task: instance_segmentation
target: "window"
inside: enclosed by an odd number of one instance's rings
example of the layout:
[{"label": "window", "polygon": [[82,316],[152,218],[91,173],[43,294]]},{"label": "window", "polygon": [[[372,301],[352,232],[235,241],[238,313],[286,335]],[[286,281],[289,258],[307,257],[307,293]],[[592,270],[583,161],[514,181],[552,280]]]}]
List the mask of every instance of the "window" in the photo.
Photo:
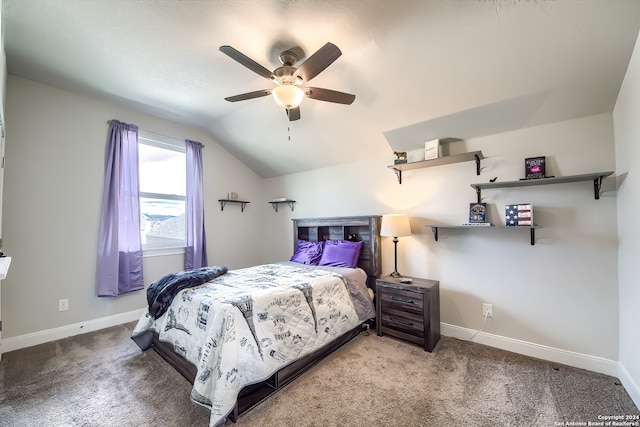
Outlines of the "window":
[{"label": "window", "polygon": [[140,130],[138,139],[139,147],[140,203],[142,244],[144,252],[160,250],[162,251],[186,247],[186,223],[185,219],[186,199],[186,151],[184,142],[146,132]]}]

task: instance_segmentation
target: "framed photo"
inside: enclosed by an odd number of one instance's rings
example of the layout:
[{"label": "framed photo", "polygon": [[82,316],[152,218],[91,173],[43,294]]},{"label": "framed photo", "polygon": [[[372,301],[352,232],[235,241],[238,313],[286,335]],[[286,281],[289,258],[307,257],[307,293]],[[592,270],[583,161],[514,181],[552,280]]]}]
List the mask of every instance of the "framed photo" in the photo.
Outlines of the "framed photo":
[{"label": "framed photo", "polygon": [[469,214],[469,223],[471,224],[482,223],[486,223],[486,203],[470,203]]},{"label": "framed photo", "polygon": [[439,139],[433,139],[435,140],[427,141],[425,142],[424,159],[426,160],[430,160],[435,159],[439,157],[439,143],[440,143]]},{"label": "framed photo", "polygon": [[544,178],[546,177],[545,162],[545,156],[539,156],[535,157],[525,158],[525,179],[533,179]]}]

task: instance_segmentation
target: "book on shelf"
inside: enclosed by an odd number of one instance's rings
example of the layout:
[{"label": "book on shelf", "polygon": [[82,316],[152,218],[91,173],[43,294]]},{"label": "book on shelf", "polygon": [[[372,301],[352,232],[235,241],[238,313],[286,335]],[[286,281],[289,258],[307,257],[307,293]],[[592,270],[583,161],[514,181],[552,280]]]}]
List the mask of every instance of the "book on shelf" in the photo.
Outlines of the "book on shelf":
[{"label": "book on shelf", "polygon": [[440,143],[439,139],[433,139],[435,140],[426,141],[425,143],[424,158],[426,160],[430,160],[435,159],[439,157],[439,143]]},{"label": "book on shelf", "polygon": [[475,203],[471,202],[469,209],[469,218],[468,223],[486,223],[487,221],[486,203]]},{"label": "book on shelf", "polygon": [[545,162],[545,156],[538,156],[536,157],[525,158],[525,179],[537,179],[546,177]]},{"label": "book on shelf", "polygon": [[476,227],[482,227],[491,226],[492,224],[487,222],[484,222],[480,223],[462,223],[461,226]]},{"label": "book on shelf", "polygon": [[506,226],[533,226],[533,209],[531,204],[513,204],[511,205],[505,205],[505,216]]}]

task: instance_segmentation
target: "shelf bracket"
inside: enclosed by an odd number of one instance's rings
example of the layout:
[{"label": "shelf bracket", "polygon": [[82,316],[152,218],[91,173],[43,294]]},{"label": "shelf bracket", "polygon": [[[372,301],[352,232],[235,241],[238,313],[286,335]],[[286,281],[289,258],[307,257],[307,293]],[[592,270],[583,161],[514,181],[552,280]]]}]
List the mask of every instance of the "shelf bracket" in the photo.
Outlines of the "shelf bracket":
[{"label": "shelf bracket", "polygon": [[[231,202],[238,203],[241,205],[241,212],[244,212],[244,210],[246,206],[249,202],[243,201],[233,201]],[[222,211],[224,211],[224,208],[229,200],[220,199],[219,202],[220,202],[221,210]]]},{"label": "shelf bracket", "polygon": [[477,187],[475,187],[477,198],[477,203],[481,203],[481,189],[478,185]]},{"label": "shelf bracket", "polygon": [[293,200],[288,200],[290,201],[282,202],[269,202],[273,207],[276,213],[278,212],[278,205],[281,203],[287,203],[293,213],[294,209],[295,201]]},{"label": "shelf bracket", "polygon": [[437,243],[438,239],[438,227],[436,227],[432,226],[431,228],[434,235],[434,239]]},{"label": "shelf bracket", "polygon": [[535,228],[531,228],[530,231],[530,243],[533,247],[535,244]]},{"label": "shelf bracket", "polygon": [[600,193],[603,176],[600,176],[594,179],[594,197],[597,201],[600,197]]},{"label": "shelf bracket", "polygon": [[402,170],[393,168],[395,169],[393,169],[397,177],[399,185],[400,184],[402,184]]},{"label": "shelf bracket", "polygon": [[481,166],[480,165],[480,158],[478,154],[475,154],[474,157],[475,157],[476,169],[476,175],[480,175]]}]

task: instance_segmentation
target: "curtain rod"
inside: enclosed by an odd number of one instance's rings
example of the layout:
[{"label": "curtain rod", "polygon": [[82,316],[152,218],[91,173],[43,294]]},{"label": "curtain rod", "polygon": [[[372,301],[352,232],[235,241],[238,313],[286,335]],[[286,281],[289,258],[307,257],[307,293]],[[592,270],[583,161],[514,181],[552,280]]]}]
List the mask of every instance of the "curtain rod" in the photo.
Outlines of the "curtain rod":
[{"label": "curtain rod", "polygon": [[139,128],[139,130],[144,131],[144,132],[158,136],[159,136],[176,140],[182,141],[185,139],[180,139],[178,138],[166,135],[155,132],[149,131],[145,129]]},{"label": "curtain rod", "polygon": [[[181,139],[161,134],[143,129],[139,128],[139,130],[141,130],[147,133],[175,140],[183,142],[188,139],[190,140],[189,138]],[[196,142],[197,142],[203,147],[201,148],[205,148],[205,145],[202,143],[198,141],[191,140],[191,141]]]},{"label": "curtain rod", "polygon": [[[187,138],[181,139],[151,131],[138,127],[139,130],[144,132],[147,133],[162,137],[171,139],[182,142],[190,138]],[[198,141],[193,141],[198,142],[203,146],[201,147],[205,148],[205,145]],[[109,124],[110,120],[106,122]],[[113,119],[116,120],[118,119]],[[1,126],[1,121],[0,124]]]}]

